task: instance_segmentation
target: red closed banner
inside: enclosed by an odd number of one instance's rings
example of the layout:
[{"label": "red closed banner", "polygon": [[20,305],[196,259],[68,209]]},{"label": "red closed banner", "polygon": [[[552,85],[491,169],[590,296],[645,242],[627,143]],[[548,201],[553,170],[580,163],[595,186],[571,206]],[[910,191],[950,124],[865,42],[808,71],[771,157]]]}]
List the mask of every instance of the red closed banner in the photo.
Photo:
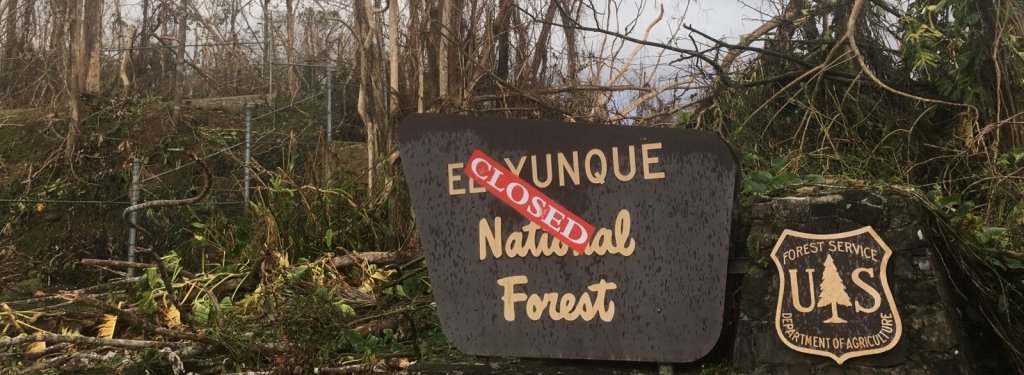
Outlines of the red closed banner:
[{"label": "red closed banner", "polygon": [[594,232],[594,226],[588,223],[559,204],[479,150],[474,150],[464,169],[464,173],[483,187],[489,192],[550,234],[557,238],[578,254],[584,253]]}]

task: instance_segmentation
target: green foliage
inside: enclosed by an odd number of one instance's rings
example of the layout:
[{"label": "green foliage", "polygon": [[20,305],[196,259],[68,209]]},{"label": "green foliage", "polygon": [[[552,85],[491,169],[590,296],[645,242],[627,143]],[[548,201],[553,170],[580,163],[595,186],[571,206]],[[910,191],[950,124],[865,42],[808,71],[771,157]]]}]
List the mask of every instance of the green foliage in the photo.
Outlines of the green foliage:
[{"label": "green foliage", "polygon": [[1011,252],[1004,248],[1007,229],[985,225],[969,210],[954,208],[971,206],[969,202],[961,202],[958,198],[943,195],[938,191],[934,190],[922,196],[920,200],[930,207],[934,217],[932,221],[940,257],[949,271],[958,293],[967,298],[966,315],[973,323],[990,327],[1001,340],[993,350],[1024,348],[1024,327],[1019,320],[1024,314],[1024,283],[1018,276],[1024,268],[1024,257],[1021,252],[1024,247]]},{"label": "green foliage", "polygon": [[770,247],[775,242],[768,238],[756,240],[749,236],[747,236],[745,244],[746,255],[756,266],[767,269],[770,264],[766,253],[761,250],[766,247]]},{"label": "green foliage", "polygon": [[365,356],[370,356],[376,353],[389,352],[396,352],[403,349],[403,345],[400,343],[394,330],[386,329],[379,334],[369,334],[365,336],[353,331],[349,331],[345,336],[347,343],[355,352]]},{"label": "green foliage", "polygon": [[913,1],[901,21],[903,32],[902,52],[905,66],[910,72],[924,79],[934,82],[939,94],[944,98],[952,101],[972,104],[983,103],[989,100],[986,87],[991,79],[988,75],[991,51],[983,47],[988,44],[981,41],[985,38],[979,6],[973,1],[965,0]]},{"label": "green foliage", "polygon": [[145,349],[138,353],[138,357],[131,361],[123,361],[130,365],[122,371],[124,374],[129,375],[168,374],[173,374],[174,370],[165,356],[153,349]]},{"label": "green foliage", "polygon": [[[1024,286],[1019,276],[1024,267],[1024,166],[1019,127],[1014,127],[1024,98],[1024,22],[1017,17],[1024,7],[1019,1],[981,3],[969,0],[925,0],[907,2],[905,7],[888,8],[877,2],[874,11],[858,14],[856,30],[846,30],[849,8],[807,9],[799,29],[789,36],[780,28],[764,39],[765,52],[732,75],[734,82],[769,82],[743,86],[723,85],[704,95],[703,109],[677,116],[680,123],[717,132],[729,140],[741,157],[743,170],[741,207],[750,208],[754,195],[824,183],[823,175],[858,184],[901,184],[927,191],[921,197],[937,214],[936,226],[942,230],[944,263],[963,271],[954,281],[977,297],[975,316],[1002,336],[1001,344],[1014,350],[1016,363],[1024,369]],[[760,239],[741,237],[733,253],[746,255],[756,262],[763,261]],[[861,53],[855,56],[843,44],[846,31],[855,38]],[[740,232],[748,231],[749,213],[739,211]],[[964,105],[938,104],[930,98]]]},{"label": "green foliage", "polygon": [[[993,220],[987,220],[978,213],[977,204],[970,200],[966,200],[961,193],[944,194],[939,186],[935,185],[925,196],[933,207],[940,212],[959,230],[972,239],[975,244],[989,249],[1018,252],[1024,254],[1024,241],[1014,237],[1013,227],[990,225]],[[1011,225],[1024,222],[1024,217],[1019,209],[1021,202],[1016,202],[1016,209],[1001,220]]]},{"label": "green foliage", "polygon": [[[768,166],[768,170],[762,169],[754,169],[744,174],[743,183],[743,192],[747,194],[765,194],[777,190],[794,186],[821,184],[825,182],[824,177],[818,174],[800,175],[787,171],[786,167],[790,164],[790,160],[783,156],[772,159]],[[761,164],[759,158],[756,154],[747,154],[746,161],[751,161],[755,164]]]}]

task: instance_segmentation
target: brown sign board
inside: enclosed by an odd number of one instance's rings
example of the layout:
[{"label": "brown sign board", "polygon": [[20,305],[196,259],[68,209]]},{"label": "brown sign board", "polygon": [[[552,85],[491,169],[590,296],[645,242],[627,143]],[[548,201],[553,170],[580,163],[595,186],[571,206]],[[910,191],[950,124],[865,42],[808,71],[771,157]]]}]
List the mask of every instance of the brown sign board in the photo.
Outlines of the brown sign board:
[{"label": "brown sign board", "polygon": [[850,358],[885,352],[893,348],[898,342],[902,333],[902,324],[887,281],[888,261],[893,252],[870,226],[849,232],[830,234],[810,234],[787,230],[780,236],[771,255],[779,271],[779,294],[775,323],[779,338],[788,346],[796,351],[829,357],[841,364]]},{"label": "brown sign board", "polygon": [[[728,145],[715,135],[703,131],[438,115],[411,115],[400,126],[397,140],[440,320],[446,336],[463,353],[478,355],[669,362],[692,362],[707,354],[719,339],[723,321],[729,241],[738,163]],[[478,169],[466,168],[471,155],[484,154],[541,193],[595,228],[581,255],[538,226],[536,217],[532,223],[523,213],[536,209],[507,185],[483,187],[475,181],[488,181],[499,168],[478,164]],[[518,212],[509,201],[524,203]],[[472,178],[465,173],[481,173]]]}]

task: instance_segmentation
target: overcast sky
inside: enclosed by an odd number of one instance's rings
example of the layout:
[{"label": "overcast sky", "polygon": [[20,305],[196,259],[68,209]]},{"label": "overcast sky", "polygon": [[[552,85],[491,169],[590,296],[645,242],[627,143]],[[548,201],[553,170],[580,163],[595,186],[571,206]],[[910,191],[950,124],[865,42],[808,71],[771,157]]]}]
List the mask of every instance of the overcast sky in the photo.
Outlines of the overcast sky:
[{"label": "overcast sky", "polygon": [[[730,42],[737,42],[741,35],[751,32],[763,23],[766,17],[761,14],[761,7],[767,6],[763,0],[748,0],[744,1],[728,0],[681,0],[660,2],[655,0],[621,0],[620,5],[610,24],[601,26],[612,31],[625,32],[625,23],[635,18],[639,19],[630,36],[641,39],[644,29],[658,16],[659,8],[663,3],[665,12],[661,20],[651,31],[648,41],[668,44],[689,49],[694,47],[689,39],[689,33],[684,30],[676,33],[677,41],[670,41],[673,31],[679,28],[680,21],[713,37],[724,39]],[[652,63],[660,50],[656,48],[645,48],[640,55],[640,60]],[[587,35],[590,46],[595,47],[600,38],[596,38],[595,32]],[[697,42],[706,42],[704,38],[694,35]],[[627,44],[627,49],[632,48],[632,44]]]},{"label": "overcast sky", "polygon": [[703,31],[712,36],[729,38],[733,41],[737,40],[739,35],[750,32],[761,24],[764,17],[760,14],[760,8],[764,6],[763,0],[749,0],[745,1],[727,0],[669,0],[664,2],[649,0],[623,0],[617,18],[623,21],[631,19],[639,12],[640,20],[637,34],[641,33],[643,28],[657,16],[660,4],[664,4],[665,14],[662,21],[652,32],[652,39],[663,39],[670,34],[669,26],[674,25],[676,20],[682,18],[683,22]]},{"label": "overcast sky", "polygon": [[[730,38],[734,43],[741,34],[748,33],[762,24],[760,12],[742,3],[745,3],[758,8],[762,6],[761,0],[752,0],[743,2],[732,0],[701,0],[692,2],[683,21],[713,36]],[[681,16],[687,5],[685,1],[671,1],[666,3],[666,13],[672,12],[674,16]],[[656,10],[656,5],[651,4],[651,8]]]}]

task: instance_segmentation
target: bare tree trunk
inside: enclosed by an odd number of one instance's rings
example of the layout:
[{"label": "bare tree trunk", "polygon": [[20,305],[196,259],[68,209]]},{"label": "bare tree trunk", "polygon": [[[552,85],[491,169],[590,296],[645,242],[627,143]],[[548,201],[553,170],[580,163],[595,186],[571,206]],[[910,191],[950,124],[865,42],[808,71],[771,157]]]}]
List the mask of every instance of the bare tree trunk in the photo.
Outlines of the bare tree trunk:
[{"label": "bare tree trunk", "polygon": [[101,79],[100,75],[101,69],[101,58],[103,27],[103,1],[86,0],[84,10],[84,21],[83,28],[85,65],[83,73],[81,77],[82,91],[86,94],[94,95],[100,92]]},{"label": "bare tree trunk", "polygon": [[399,110],[399,101],[398,97],[399,89],[399,48],[398,41],[399,5],[396,0],[389,0],[389,30],[390,76],[390,84],[389,107],[390,113],[394,116]]},{"label": "bare tree trunk", "polygon": [[[272,31],[271,27],[272,17],[269,7],[270,0],[263,0],[262,4],[263,26],[263,41],[264,55],[263,53],[264,64],[267,74],[267,92],[268,96],[273,95],[273,84],[272,86],[274,68],[273,64]],[[271,101],[272,99],[268,97],[267,101]]]},{"label": "bare tree trunk", "polygon": [[287,77],[290,96],[293,100],[297,97],[299,89],[295,64],[295,53],[294,49],[296,34],[295,3],[299,0],[286,0],[286,35],[285,46],[286,60],[288,65],[287,70]]},{"label": "bare tree trunk", "polygon": [[[147,50],[151,33],[154,29],[151,25],[152,21],[150,14],[150,4],[151,0],[141,0],[141,14],[142,18],[139,24],[139,39],[138,43],[139,49],[135,50],[129,52],[134,60],[139,62],[139,66],[148,67],[152,62],[151,58],[154,54]],[[150,76],[149,71],[140,71],[137,65],[134,70],[135,74],[133,77],[136,92],[140,92],[140,88],[144,90],[151,89],[151,84],[147,84],[146,77]],[[140,79],[142,80],[141,86]]]},{"label": "bare tree trunk", "polygon": [[[237,27],[237,20],[240,9],[240,4],[239,0],[235,0],[231,2],[229,29],[229,37],[230,43],[235,44],[239,43]],[[241,73],[241,66],[247,62],[243,52],[238,55],[234,56],[230,64],[232,82],[236,82],[232,85],[235,89],[233,93],[237,94],[239,73]],[[236,48],[231,47],[233,51]]]},{"label": "bare tree trunk", "polygon": [[425,96],[426,92],[425,85],[425,73],[423,44],[423,32],[421,12],[421,8],[424,4],[423,0],[409,1],[409,11],[410,15],[409,20],[410,28],[408,41],[410,40],[409,55],[414,62],[413,67],[416,76],[417,86],[416,100],[417,104],[417,112],[422,113],[425,109]]},{"label": "bare tree trunk", "polygon": [[510,39],[512,30],[511,25],[513,6],[513,0],[501,0],[497,16],[495,21],[493,34],[497,41],[496,75],[503,80],[508,80],[510,69],[511,44]]},{"label": "bare tree trunk", "polygon": [[425,66],[423,60],[423,54],[421,49],[415,51],[418,57],[417,62],[418,87],[417,100],[417,112],[422,114],[425,110]]},{"label": "bare tree trunk", "polygon": [[131,55],[131,51],[134,46],[134,37],[136,30],[135,24],[128,27],[127,33],[124,36],[123,46],[125,50],[122,52],[122,56],[119,73],[123,89],[124,94],[128,94],[131,89],[131,83],[127,71],[127,67],[130,61]]},{"label": "bare tree trunk", "polygon": [[[567,60],[566,67],[566,79],[571,86],[577,83],[578,59],[578,52],[575,29],[571,27],[564,27],[566,55],[565,58]],[[568,13],[575,7],[572,0],[565,0],[563,5],[562,22],[563,25],[573,25],[572,15]]]},{"label": "bare tree trunk", "polygon": [[36,12],[36,7],[37,0],[23,0],[21,5],[22,13],[18,25],[18,30],[21,34],[18,38],[19,43],[18,48],[19,54],[27,49],[35,49],[34,43],[37,39],[36,32],[36,27],[38,22]]},{"label": "bare tree trunk", "polygon": [[84,19],[83,2],[89,0],[76,0],[68,6],[70,22],[68,26],[69,30],[66,34],[70,36],[70,42],[68,47],[69,57],[66,62],[67,75],[66,80],[69,115],[68,124],[68,131],[65,141],[65,161],[69,167],[73,166],[77,143],[77,139],[80,131],[80,81],[82,63],[85,59]]},{"label": "bare tree trunk", "polygon": [[17,33],[18,29],[18,23],[17,10],[19,2],[18,0],[8,0],[6,12],[6,29],[4,33],[4,49],[3,53],[0,57],[11,59],[17,55],[19,42]]},{"label": "bare tree trunk", "polygon": [[187,18],[187,0],[181,0],[177,16],[178,21],[177,44],[177,52],[175,58],[175,68],[173,92],[174,98],[173,105],[172,122],[175,126],[179,125],[181,114],[181,108],[184,89],[184,64],[186,48]]},{"label": "bare tree trunk", "polygon": [[50,52],[61,52],[70,51],[66,48],[70,45],[66,39],[70,20],[69,18],[71,14],[70,10],[73,3],[66,0],[51,0],[49,4],[53,18],[50,31],[48,48]]},{"label": "bare tree trunk", "polygon": [[555,15],[558,5],[558,0],[553,0],[550,4],[547,11],[536,42],[532,62],[529,66],[526,74],[530,74],[531,78],[529,81],[531,85],[539,85],[544,84],[549,41],[551,25]]},{"label": "bare tree trunk", "polygon": [[525,67],[530,56],[529,44],[530,32],[526,22],[520,17],[520,12],[515,9],[511,11],[512,18],[510,24],[516,26],[512,29],[516,36],[515,54],[516,58],[514,62],[519,65],[510,71],[515,72],[515,76],[510,77],[509,81],[514,84],[520,84],[524,76],[523,67]]},{"label": "bare tree trunk", "polygon": [[1002,150],[1013,150],[1024,146],[1024,125],[1007,121],[1018,114],[1024,106],[1024,97],[1021,93],[1024,88],[1024,67],[1015,55],[1019,54],[1010,43],[1001,41],[999,35],[1024,35],[1024,17],[1022,13],[1024,6],[1020,1],[1006,0],[979,0],[983,14],[983,22],[992,23],[992,29],[985,39],[998,43],[992,48],[993,54],[993,71],[995,76],[992,80],[998,84],[994,90],[996,104],[995,117],[996,121],[1004,122],[998,134],[997,146]]},{"label": "bare tree trunk", "polygon": [[449,52],[451,16],[450,15],[451,0],[441,0],[441,39],[439,45],[438,70],[439,84],[439,95],[443,100],[447,99],[448,87],[449,65]]},{"label": "bare tree trunk", "polygon": [[141,13],[142,17],[139,28],[140,32],[140,39],[139,44],[140,48],[144,48],[148,47],[149,36],[151,31],[150,27],[151,20],[149,15],[150,5],[150,0],[142,0],[142,9]]},{"label": "bare tree trunk", "polygon": [[385,195],[388,187],[387,179],[389,166],[387,162],[391,147],[390,140],[390,127],[388,121],[386,104],[387,96],[384,86],[385,77],[384,70],[379,67],[383,54],[379,40],[379,30],[371,0],[356,0],[353,13],[355,20],[355,28],[357,48],[357,60],[359,72],[359,91],[357,101],[357,111],[365,126],[367,134],[368,177],[368,190],[371,202],[378,202],[381,197]]}]

